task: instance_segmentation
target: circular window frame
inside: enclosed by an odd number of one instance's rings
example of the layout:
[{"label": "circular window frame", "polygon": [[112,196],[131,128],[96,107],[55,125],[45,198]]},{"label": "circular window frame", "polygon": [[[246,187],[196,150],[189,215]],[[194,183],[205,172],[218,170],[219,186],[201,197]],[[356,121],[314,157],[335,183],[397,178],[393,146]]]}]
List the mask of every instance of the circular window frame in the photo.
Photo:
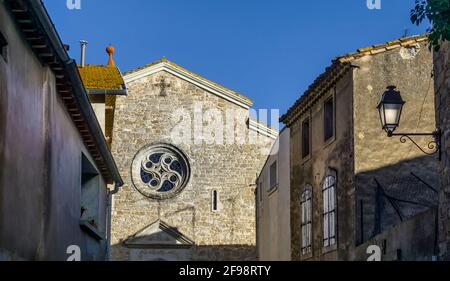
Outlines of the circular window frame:
[{"label": "circular window frame", "polygon": [[[143,147],[137,152],[133,158],[131,165],[131,169],[130,174],[133,187],[142,195],[145,197],[156,200],[166,200],[171,199],[179,195],[186,187],[190,181],[191,175],[190,161],[186,154],[180,149],[171,144],[158,142],[156,143],[148,144]],[[183,161],[186,170],[186,174],[180,186],[170,191],[164,192],[151,191],[146,183],[142,182],[141,174],[142,160],[150,155],[152,150],[156,150],[159,149],[163,149],[175,154],[179,159],[179,161]]]}]

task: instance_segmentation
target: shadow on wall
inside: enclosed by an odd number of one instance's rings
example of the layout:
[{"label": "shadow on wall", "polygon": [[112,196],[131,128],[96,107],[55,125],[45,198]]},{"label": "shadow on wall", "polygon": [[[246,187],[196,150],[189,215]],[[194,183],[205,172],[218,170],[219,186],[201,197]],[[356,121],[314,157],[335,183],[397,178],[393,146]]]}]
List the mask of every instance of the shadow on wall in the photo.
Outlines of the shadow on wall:
[{"label": "shadow on wall", "polygon": [[117,244],[112,247],[112,260],[119,260],[142,261],[159,261],[163,260],[170,261],[232,261],[249,261],[256,260],[256,246],[248,245],[203,245],[199,246],[192,240],[179,231],[177,227],[172,227],[163,221],[159,220]]},{"label": "shadow on wall", "polygon": [[162,220],[159,220],[147,226],[133,235],[112,246],[111,255],[113,260],[148,261],[159,261],[163,260],[170,261],[244,261],[251,261],[256,260],[256,246],[252,245],[195,245],[194,241],[180,232],[178,228],[171,226]]},{"label": "shadow on wall", "polygon": [[376,236],[356,248],[355,259],[358,261],[363,261],[374,257],[373,247],[378,246],[381,251],[379,258],[383,261],[433,261],[437,256],[438,251],[437,242],[437,228],[434,227],[437,220],[437,208],[432,208],[425,212],[420,214],[396,226],[391,228]]},{"label": "shadow on wall", "polygon": [[112,260],[119,261],[257,261],[257,253],[256,246],[242,245],[208,245],[200,246],[196,245],[189,247],[178,246],[166,247],[160,247],[152,245],[145,245],[145,247],[126,246],[122,243],[112,246]]},{"label": "shadow on wall", "polygon": [[[438,205],[439,181],[437,166],[438,162],[435,157],[426,156],[404,161],[377,169],[360,173],[356,175],[356,199],[357,211],[356,220],[357,245],[364,243],[383,232],[404,222]],[[436,228],[435,221],[431,220],[429,227]]]}]

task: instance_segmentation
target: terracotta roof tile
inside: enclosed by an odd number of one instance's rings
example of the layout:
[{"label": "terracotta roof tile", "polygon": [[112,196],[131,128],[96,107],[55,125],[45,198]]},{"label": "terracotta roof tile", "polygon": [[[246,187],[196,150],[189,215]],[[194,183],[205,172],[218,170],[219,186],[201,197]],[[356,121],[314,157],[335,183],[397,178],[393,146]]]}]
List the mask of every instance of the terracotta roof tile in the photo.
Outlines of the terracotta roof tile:
[{"label": "terracotta roof tile", "polygon": [[83,67],[78,66],[79,71],[86,89],[114,90],[120,90],[125,88],[125,84],[121,73],[118,68],[113,66],[93,65],[87,65]]},{"label": "terracotta roof tile", "polygon": [[342,62],[348,62],[354,59],[367,55],[373,55],[388,51],[393,49],[412,45],[417,43],[422,42],[427,40],[427,34],[421,35],[401,38],[396,40],[394,40],[381,44],[379,44],[363,48],[359,48],[356,52],[349,53],[342,56],[337,57],[335,60]]}]

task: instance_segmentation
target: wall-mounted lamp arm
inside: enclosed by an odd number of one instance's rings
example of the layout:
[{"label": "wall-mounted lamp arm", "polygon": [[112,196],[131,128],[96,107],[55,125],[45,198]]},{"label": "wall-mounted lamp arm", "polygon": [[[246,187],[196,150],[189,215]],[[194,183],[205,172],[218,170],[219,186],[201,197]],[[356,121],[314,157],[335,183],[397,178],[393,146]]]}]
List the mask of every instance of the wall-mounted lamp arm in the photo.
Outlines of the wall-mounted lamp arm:
[{"label": "wall-mounted lamp arm", "polygon": [[[402,143],[406,143],[408,139],[409,140],[419,149],[425,154],[428,155],[433,155],[438,154],[439,161],[441,161],[441,145],[442,131],[439,129],[432,133],[398,133],[388,132],[388,137],[400,136],[400,142]],[[420,145],[412,138],[416,136],[432,136],[433,140],[429,142],[427,146],[428,148],[431,152],[427,151],[420,146]]]}]

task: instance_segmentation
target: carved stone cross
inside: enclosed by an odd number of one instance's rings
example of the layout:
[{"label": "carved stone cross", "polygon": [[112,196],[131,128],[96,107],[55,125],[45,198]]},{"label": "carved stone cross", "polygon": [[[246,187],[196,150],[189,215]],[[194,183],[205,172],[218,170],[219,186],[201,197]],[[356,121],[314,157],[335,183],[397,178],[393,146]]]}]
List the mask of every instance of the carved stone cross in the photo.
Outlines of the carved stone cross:
[{"label": "carved stone cross", "polygon": [[166,83],[165,78],[166,77],[162,77],[159,83],[158,83],[154,85],[160,88],[160,96],[164,96],[163,97],[167,96],[167,92],[166,90],[171,87],[171,85],[170,83]]}]

